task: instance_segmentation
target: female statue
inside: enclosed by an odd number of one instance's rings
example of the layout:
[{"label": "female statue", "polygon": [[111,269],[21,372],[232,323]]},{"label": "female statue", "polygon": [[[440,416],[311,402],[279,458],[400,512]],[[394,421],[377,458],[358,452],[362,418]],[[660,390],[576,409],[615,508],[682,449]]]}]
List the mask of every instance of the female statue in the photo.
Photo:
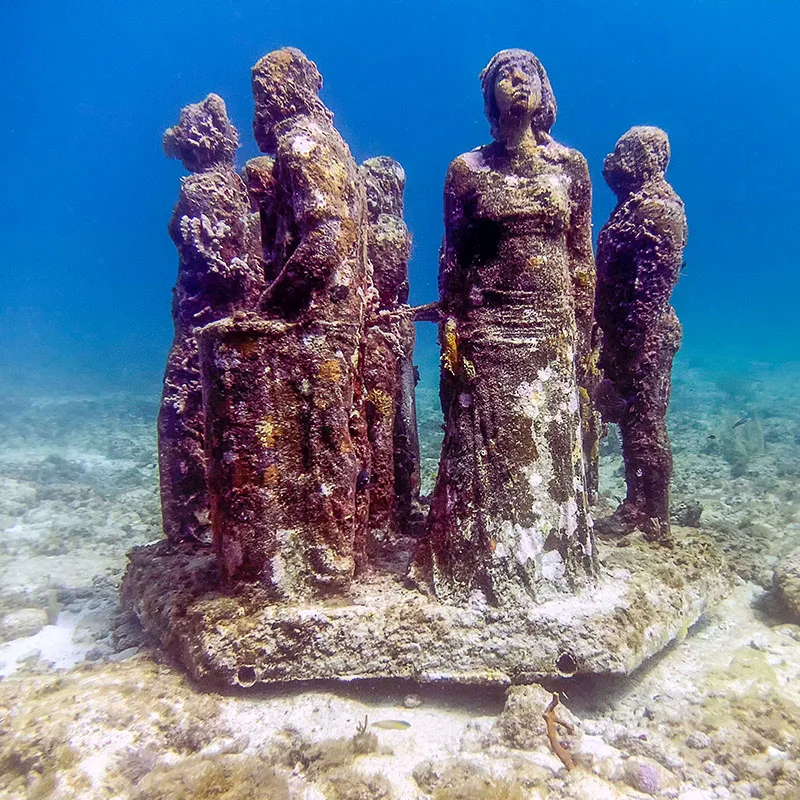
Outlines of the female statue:
[{"label": "female statue", "polygon": [[441,396],[445,420],[445,441],[425,537],[411,574],[429,581],[438,597],[458,602],[482,594],[492,604],[525,603],[574,589],[595,573],[596,563],[587,498],[583,419],[592,415],[583,386],[590,384],[596,360],[590,343],[595,279],[590,220],[591,190],[586,162],[581,154],[554,141],[548,133],[556,116],[556,102],[544,68],[531,52],[507,49],[494,56],[481,75],[485,107],[494,142],[457,157],[449,167],[444,191],[445,227],[439,274],[442,355]]}]

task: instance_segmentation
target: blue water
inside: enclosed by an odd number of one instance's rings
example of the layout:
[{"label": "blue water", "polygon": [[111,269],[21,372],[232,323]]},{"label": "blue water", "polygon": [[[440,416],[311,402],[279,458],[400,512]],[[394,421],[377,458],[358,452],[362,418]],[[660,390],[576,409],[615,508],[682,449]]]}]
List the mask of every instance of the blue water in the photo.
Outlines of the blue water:
[{"label": "blue water", "polygon": [[[178,189],[181,166],[161,154],[161,131],[176,121],[180,107],[213,91],[222,95],[243,139],[240,162],[257,153],[251,138],[250,66],[267,51],[290,43],[316,60],[325,78],[323,97],[358,160],[384,153],[400,159],[407,172],[407,219],[415,240],[411,269],[412,301],[435,300],[443,176],[452,157],[489,140],[477,75],[496,49],[519,46],[535,51],[549,72],[560,105],[554,136],[587,155],[595,185],[595,232],[611,212],[612,196],[601,178],[602,159],[632,124],[656,124],[668,130],[674,155],[668,176],[686,203],[690,229],[686,272],[674,297],[685,331],[683,358],[700,364],[797,361],[800,230],[798,112],[800,4],[793,0],[618,0],[614,2],[351,2],[243,1],[3,2],[0,54],[4,92],[0,145],[1,290],[0,295],[0,373],[6,381],[147,387],[157,391],[171,334],[169,303],[178,259],[165,230]],[[420,359],[430,368],[435,362],[431,330],[421,338]]]}]

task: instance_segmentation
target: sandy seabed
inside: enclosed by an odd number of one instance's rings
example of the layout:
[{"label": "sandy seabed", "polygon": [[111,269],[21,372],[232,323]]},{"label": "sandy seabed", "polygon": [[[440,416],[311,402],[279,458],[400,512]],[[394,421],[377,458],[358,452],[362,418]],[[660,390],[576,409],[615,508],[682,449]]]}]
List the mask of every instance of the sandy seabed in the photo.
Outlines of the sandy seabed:
[{"label": "sandy seabed", "polygon": [[[574,679],[561,685],[564,720],[573,725],[561,736],[576,765],[569,771],[551,751],[541,714],[551,694],[538,687],[505,693],[495,689],[387,684],[329,685],[222,695],[198,691],[148,646],[136,621],[119,610],[117,592],[129,548],[160,538],[155,435],[156,398],[127,395],[0,395],[0,798],[171,799],[368,800],[596,798],[799,798],[800,790],[800,620],[792,620],[772,592],[772,569],[800,540],[800,367],[752,367],[745,376],[677,365],[670,422],[675,460],[672,507],[687,518],[702,505],[700,524],[726,554],[734,583],[730,596],[664,652],[627,679]],[[432,486],[441,435],[435,392],[422,388],[419,396],[424,482]],[[600,510],[611,510],[624,492],[618,439],[613,429],[603,445]]]}]

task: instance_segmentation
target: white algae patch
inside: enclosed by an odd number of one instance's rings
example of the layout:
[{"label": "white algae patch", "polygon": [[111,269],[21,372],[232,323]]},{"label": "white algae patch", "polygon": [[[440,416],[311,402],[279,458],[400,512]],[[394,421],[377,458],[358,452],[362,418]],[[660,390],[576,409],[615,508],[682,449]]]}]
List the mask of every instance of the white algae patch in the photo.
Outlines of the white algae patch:
[{"label": "white algae patch", "polygon": [[0,644],[0,675],[6,677],[14,673],[25,662],[42,662],[54,669],[66,669],[74,666],[84,660],[87,653],[92,646],[90,642],[74,642],[74,634],[81,615],[62,613],[59,617],[57,624],[47,625],[33,635],[19,638]]}]

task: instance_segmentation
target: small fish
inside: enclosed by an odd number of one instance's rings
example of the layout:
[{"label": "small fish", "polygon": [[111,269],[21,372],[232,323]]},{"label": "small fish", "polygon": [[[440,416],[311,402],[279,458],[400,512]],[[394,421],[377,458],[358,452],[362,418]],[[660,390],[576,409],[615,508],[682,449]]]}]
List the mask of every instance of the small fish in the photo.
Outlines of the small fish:
[{"label": "small fish", "polygon": [[715,440],[716,438],[717,437],[713,434],[709,434],[707,437],[707,439],[711,440]]},{"label": "small fish", "polygon": [[405,730],[411,727],[410,723],[400,720],[381,720],[372,723],[372,726],[378,728],[386,730]]},{"label": "small fish", "polygon": [[680,267],[680,274],[685,274],[687,264],[686,260],[683,260]]},{"label": "small fish", "polygon": [[738,420],[733,424],[732,428],[735,429],[752,421],[752,416],[744,416]]}]

